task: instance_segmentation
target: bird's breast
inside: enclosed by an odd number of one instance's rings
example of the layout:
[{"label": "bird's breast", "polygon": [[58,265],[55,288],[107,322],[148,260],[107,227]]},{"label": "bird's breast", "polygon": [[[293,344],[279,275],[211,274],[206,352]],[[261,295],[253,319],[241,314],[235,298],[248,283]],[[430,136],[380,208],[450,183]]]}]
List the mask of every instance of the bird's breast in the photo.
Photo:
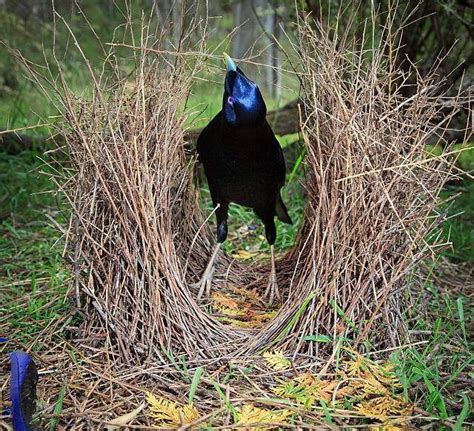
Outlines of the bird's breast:
[{"label": "bird's breast", "polygon": [[274,207],[277,193],[281,185],[281,158],[278,153],[282,151],[276,143],[273,134],[268,132],[268,126],[259,127],[230,127],[220,122],[220,129],[216,129],[211,133],[207,133],[207,139],[201,141],[201,156],[212,193],[216,196],[254,209]]},{"label": "bird's breast", "polygon": [[248,153],[235,152],[230,154],[226,154],[222,159],[217,177],[222,195],[230,201],[246,206],[255,208],[267,201],[271,201],[276,195],[277,187],[274,174],[274,170],[271,165],[271,160],[269,160],[257,151],[246,152]]}]

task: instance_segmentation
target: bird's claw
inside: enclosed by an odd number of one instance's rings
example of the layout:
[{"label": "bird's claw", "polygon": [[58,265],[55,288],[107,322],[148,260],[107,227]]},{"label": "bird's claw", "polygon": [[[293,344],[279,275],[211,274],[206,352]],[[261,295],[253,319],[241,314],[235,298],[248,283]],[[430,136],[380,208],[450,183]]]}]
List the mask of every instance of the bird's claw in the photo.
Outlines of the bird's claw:
[{"label": "bird's claw", "polygon": [[276,273],[272,271],[270,275],[269,281],[264,296],[264,297],[269,299],[267,301],[268,307],[272,305],[275,298],[279,300],[281,298],[276,278]]},{"label": "bird's claw", "polygon": [[204,291],[207,297],[210,295],[212,280],[213,278],[214,268],[213,266],[211,267],[206,269],[201,279],[195,286],[199,287],[198,295],[197,296],[197,300],[199,301],[203,295]]},{"label": "bird's claw", "polygon": [[215,266],[215,260],[217,256],[220,246],[218,243],[215,247],[207,266],[202,276],[200,281],[193,286],[199,287],[197,298],[198,302],[200,300],[204,292],[206,292],[206,296],[210,295],[211,288],[211,284],[213,277]]}]

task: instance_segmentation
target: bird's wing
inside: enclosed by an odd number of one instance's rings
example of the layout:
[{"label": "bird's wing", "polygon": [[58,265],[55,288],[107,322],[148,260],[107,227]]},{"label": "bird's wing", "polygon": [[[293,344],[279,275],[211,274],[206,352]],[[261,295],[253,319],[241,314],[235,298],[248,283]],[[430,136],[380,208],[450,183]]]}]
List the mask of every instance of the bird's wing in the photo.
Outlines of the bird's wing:
[{"label": "bird's wing", "polygon": [[285,183],[286,175],[286,166],[282,149],[277,140],[278,148],[278,178],[281,184],[281,187],[283,187]]},{"label": "bird's wing", "polygon": [[282,199],[280,192],[278,192],[278,194],[276,202],[276,214],[279,220],[285,223],[292,225],[293,223],[286,207]]},{"label": "bird's wing", "polygon": [[283,187],[285,183],[286,175],[286,167],[283,152],[281,147],[273,131],[267,122],[267,128],[266,132],[267,134],[267,138],[271,143],[271,150],[274,156],[274,173],[276,182],[279,188]]},{"label": "bird's wing", "polygon": [[210,156],[211,156],[213,147],[216,143],[219,138],[221,132],[222,116],[222,111],[216,115],[202,131],[199,136],[197,142],[196,147],[198,155],[198,160],[205,165]]}]

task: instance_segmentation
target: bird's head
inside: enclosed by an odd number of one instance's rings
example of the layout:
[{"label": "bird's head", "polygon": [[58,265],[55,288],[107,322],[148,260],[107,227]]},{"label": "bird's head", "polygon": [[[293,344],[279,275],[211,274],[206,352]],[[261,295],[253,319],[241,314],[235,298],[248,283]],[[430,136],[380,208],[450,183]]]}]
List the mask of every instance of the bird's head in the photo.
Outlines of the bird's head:
[{"label": "bird's head", "polygon": [[229,124],[236,125],[258,125],[264,121],[266,114],[266,106],[262,96],[258,87],[255,83],[246,77],[239,67],[237,67],[231,57],[224,53],[227,67],[227,71],[225,81],[225,87],[223,101],[223,110],[225,119]]}]

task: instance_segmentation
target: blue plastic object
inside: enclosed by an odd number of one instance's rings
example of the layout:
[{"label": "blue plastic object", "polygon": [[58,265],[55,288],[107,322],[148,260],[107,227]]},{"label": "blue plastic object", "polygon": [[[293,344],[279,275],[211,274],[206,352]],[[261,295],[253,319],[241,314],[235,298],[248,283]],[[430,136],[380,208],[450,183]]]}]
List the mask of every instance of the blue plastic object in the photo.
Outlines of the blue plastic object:
[{"label": "blue plastic object", "polygon": [[38,377],[37,368],[32,358],[26,352],[14,352],[10,355],[11,367],[10,392],[12,421],[14,431],[31,431],[30,423],[35,410],[36,396],[36,388]]}]

